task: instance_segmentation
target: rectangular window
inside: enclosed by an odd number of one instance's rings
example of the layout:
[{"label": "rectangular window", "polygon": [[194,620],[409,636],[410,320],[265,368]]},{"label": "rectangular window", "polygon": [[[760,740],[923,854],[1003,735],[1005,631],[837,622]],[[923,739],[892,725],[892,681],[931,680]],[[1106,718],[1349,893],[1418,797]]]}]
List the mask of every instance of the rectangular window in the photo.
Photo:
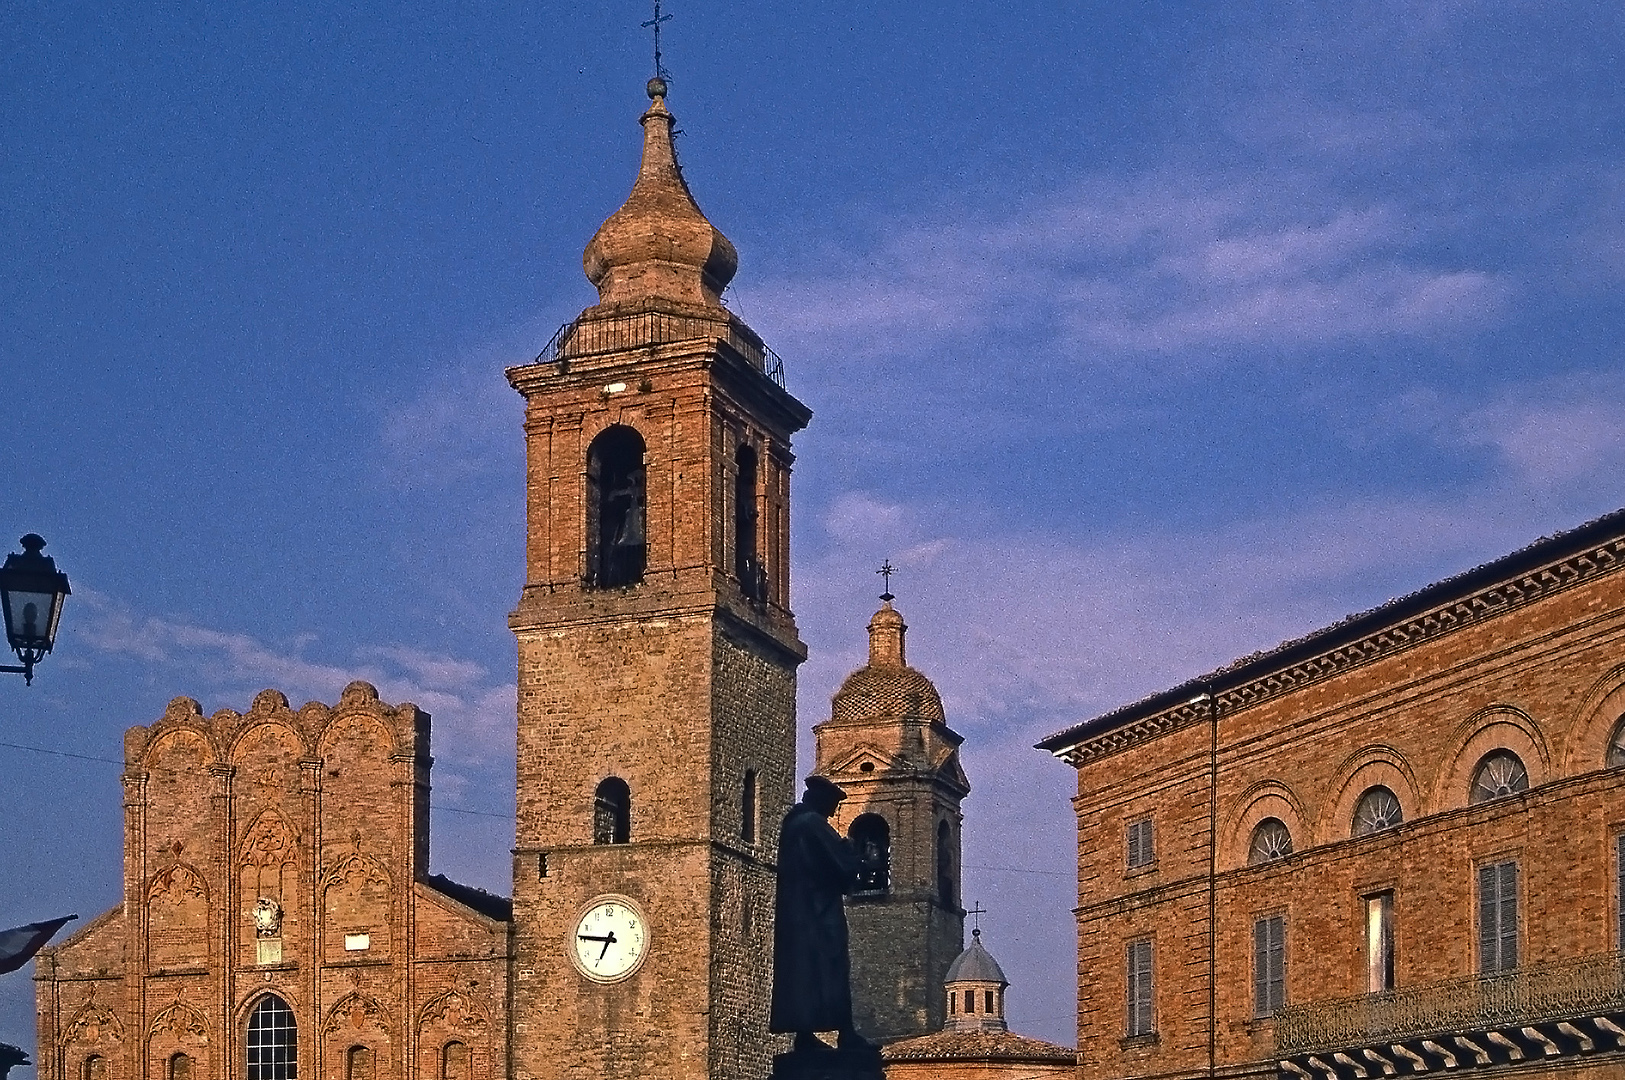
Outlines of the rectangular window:
[{"label": "rectangular window", "polygon": [[1154,990],[1152,959],[1152,943],[1148,938],[1128,943],[1126,961],[1127,987],[1127,1036],[1132,1037],[1154,1034],[1153,1000]]},{"label": "rectangular window", "polygon": [[1515,970],[1518,966],[1518,867],[1515,860],[1480,867],[1478,871],[1479,956],[1479,974],[1492,974]]},{"label": "rectangular window", "polygon": [[1394,984],[1393,896],[1391,891],[1365,897],[1366,927],[1366,950],[1368,974],[1367,993],[1378,993],[1393,990]]},{"label": "rectangular window", "polygon": [[975,994],[974,990],[967,990],[964,992],[965,1000],[965,1013],[970,1014],[975,1012]]},{"label": "rectangular window", "polygon": [[1618,948],[1625,953],[1625,831],[1616,836],[1617,855],[1616,864],[1618,883],[1617,893],[1618,907]]},{"label": "rectangular window", "polygon": [[1254,1018],[1271,1017],[1284,1006],[1286,985],[1285,920],[1284,915],[1273,915],[1254,920]]},{"label": "rectangular window", "polygon": [[1127,865],[1130,870],[1151,865],[1155,860],[1153,840],[1152,820],[1148,817],[1131,822],[1126,826]]}]

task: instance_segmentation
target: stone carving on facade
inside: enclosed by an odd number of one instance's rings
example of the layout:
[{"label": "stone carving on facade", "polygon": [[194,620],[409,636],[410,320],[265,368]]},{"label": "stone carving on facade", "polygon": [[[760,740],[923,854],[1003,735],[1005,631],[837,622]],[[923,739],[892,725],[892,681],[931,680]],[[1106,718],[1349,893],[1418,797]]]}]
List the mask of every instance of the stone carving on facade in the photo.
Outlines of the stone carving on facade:
[{"label": "stone carving on facade", "polygon": [[207,1026],[202,1015],[192,1008],[177,1001],[158,1015],[153,1022],[149,1033],[151,1037],[164,1036],[189,1037],[202,1042],[208,1042]]},{"label": "stone carving on facade", "polygon": [[420,1017],[420,1029],[436,1026],[444,1027],[455,1031],[477,1035],[483,1034],[488,1022],[485,1012],[478,1003],[457,989],[452,989],[434,999],[424,1007]]},{"label": "stone carving on facade", "polygon": [[190,900],[207,900],[207,891],[203,878],[186,866],[178,863],[156,875],[149,890],[149,901],[180,904]]},{"label": "stone carving on facade", "polygon": [[256,935],[260,938],[275,938],[280,936],[283,916],[283,908],[277,900],[267,897],[260,897],[255,900],[252,913]]},{"label": "stone carving on facade", "polygon": [[104,1041],[120,1041],[123,1037],[123,1026],[116,1016],[107,1008],[94,1001],[90,1001],[80,1008],[67,1025],[62,1040],[64,1044],[76,1042],[87,1044],[96,1044]]},{"label": "stone carving on facade", "polygon": [[298,845],[296,836],[280,815],[269,811],[252,826],[242,848],[242,862],[244,866],[268,867],[298,864]]},{"label": "stone carving on facade", "polygon": [[387,1034],[390,1027],[383,1009],[376,1000],[353,991],[336,1003],[329,1011],[322,1028],[324,1035],[331,1035],[347,1027],[352,1030],[359,1030],[371,1026]]},{"label": "stone carving on facade", "polygon": [[352,851],[341,859],[326,876],[323,887],[330,888],[341,885],[351,886],[369,884],[387,888],[389,884],[389,876],[377,862],[357,851]]}]

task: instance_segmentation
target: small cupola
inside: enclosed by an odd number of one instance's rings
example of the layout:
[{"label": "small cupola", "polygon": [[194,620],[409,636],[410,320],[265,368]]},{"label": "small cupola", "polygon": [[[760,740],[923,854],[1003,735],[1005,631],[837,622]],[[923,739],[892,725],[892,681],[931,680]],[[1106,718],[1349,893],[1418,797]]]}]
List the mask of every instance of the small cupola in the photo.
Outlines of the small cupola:
[{"label": "small cupola", "polygon": [[672,139],[674,117],[665,106],[666,82],[658,77],[650,80],[647,89],[652,104],[640,119],[644,132],[641,166],[632,190],[624,204],[602,224],[584,251],[585,276],[598,288],[600,306],[643,306],[654,300],[686,306],[719,307],[721,294],[737,271],[737,254],[731,242],[706,219],[690,193],[677,162]]},{"label": "small cupola", "polygon": [[907,627],[901,614],[894,609],[890,600],[886,600],[870,621],[867,628],[869,636],[869,664],[874,667],[906,667],[905,638]]},{"label": "small cupola", "polygon": [[1006,1032],[1004,991],[1009,984],[998,964],[981,943],[979,928],[972,931],[972,943],[954,960],[945,977],[946,1007],[947,1020],[944,1030],[962,1032]]}]

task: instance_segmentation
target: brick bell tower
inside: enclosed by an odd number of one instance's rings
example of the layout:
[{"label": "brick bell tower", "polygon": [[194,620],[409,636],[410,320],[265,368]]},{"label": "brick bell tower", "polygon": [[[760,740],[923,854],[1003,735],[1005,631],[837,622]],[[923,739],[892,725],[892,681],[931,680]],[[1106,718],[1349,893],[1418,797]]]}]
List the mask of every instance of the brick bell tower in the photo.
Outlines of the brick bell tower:
[{"label": "brick bell tower", "polygon": [[812,414],[783,388],[779,359],[719,299],[738,266],[734,247],[698,210],[675,159],[665,82],[650,80],[641,164],[631,195],[588,243],[583,262],[600,300],[561,330],[538,361],[506,372],[526,401],[528,579],[511,620],[519,656],[517,820],[513,891],[516,944],[513,1016],[514,1075],[525,1080],[686,1080],[766,1077],[776,1042],[767,1032],[777,825],[794,796],[796,667],[806,658],[788,603],[790,438]]},{"label": "brick bell tower", "polygon": [[944,1021],[943,978],[963,947],[964,912],[960,904],[961,801],[971,790],[957,753],[963,738],[948,727],[940,696],[928,677],[906,663],[904,641],[907,627],[888,590],[869,624],[869,663],[850,674],[832,700],[831,719],[815,727],[817,772],[839,784],[848,794],[832,823],[852,841],[862,861],[859,888],[846,903],[851,945],[854,1018],[860,1032],[885,1042],[939,1031]]}]

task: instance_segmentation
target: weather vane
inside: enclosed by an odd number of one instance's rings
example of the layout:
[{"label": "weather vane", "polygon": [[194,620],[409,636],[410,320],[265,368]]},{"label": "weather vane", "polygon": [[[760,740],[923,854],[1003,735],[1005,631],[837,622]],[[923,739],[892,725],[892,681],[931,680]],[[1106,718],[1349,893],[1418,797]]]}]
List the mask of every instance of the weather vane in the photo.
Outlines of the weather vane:
[{"label": "weather vane", "polygon": [[973,934],[979,935],[979,915],[987,913],[986,909],[982,908],[979,901],[975,901],[972,909],[967,909],[966,914],[972,915],[973,923]]},{"label": "weather vane", "polygon": [[663,66],[660,44],[660,25],[672,17],[670,14],[661,15],[661,0],[654,0],[653,7],[653,18],[640,24],[646,28],[652,28],[654,48],[654,77],[663,80],[669,79],[669,75]]},{"label": "weather vane", "polygon": [[882,575],[884,580],[884,591],[879,598],[886,602],[890,602],[895,598],[890,589],[890,576],[897,571],[886,559],[876,573]]}]

